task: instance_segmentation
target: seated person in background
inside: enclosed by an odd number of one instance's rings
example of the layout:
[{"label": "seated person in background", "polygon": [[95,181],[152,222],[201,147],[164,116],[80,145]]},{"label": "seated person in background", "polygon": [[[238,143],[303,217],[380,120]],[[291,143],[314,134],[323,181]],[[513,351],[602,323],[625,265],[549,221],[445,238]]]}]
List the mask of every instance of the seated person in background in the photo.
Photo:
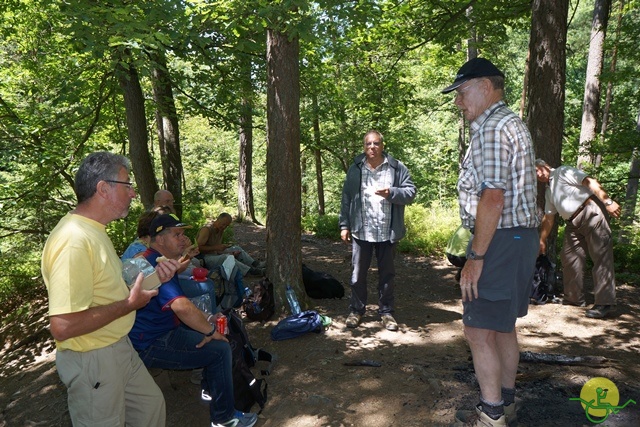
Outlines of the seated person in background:
[{"label": "seated person in background", "polygon": [[172,208],[168,206],[163,206],[157,207],[149,211],[143,212],[138,220],[137,229],[137,238],[127,248],[121,257],[122,260],[133,258],[138,256],[142,256],[142,253],[148,248],[150,240],[149,232],[150,224],[155,217],[161,214],[170,213],[174,213]]},{"label": "seated person in background", "polygon": [[[129,336],[134,347],[147,367],[152,368],[187,370],[203,368],[202,386],[212,395],[209,402],[211,426],[252,427],[258,419],[254,413],[243,413],[235,410],[232,374],[232,361],[231,348],[225,336],[219,333],[211,323],[215,323],[216,316],[203,313],[192,304],[182,291],[177,274],[158,288],[158,295],[152,298],[146,306],[136,312],[136,319]],[[185,249],[184,229],[189,227],[172,214],[165,214],[157,217],[152,221],[150,232],[151,238],[150,247],[143,256],[155,267],[158,263],[159,258],[178,259]]]},{"label": "seated person in background", "polygon": [[[178,271],[181,286],[183,291],[188,298],[198,298],[204,295],[209,295],[208,313],[215,313],[216,301],[215,284],[210,280],[199,282],[191,280],[192,272],[193,268],[201,267],[200,261],[196,257],[199,253],[196,245],[192,245],[191,240],[183,234],[185,250],[177,260],[180,264]],[[150,241],[150,228],[152,220],[159,215],[173,213],[173,209],[168,206],[162,206],[143,213],[138,220],[137,231],[138,238],[127,248],[121,258],[122,261],[143,255],[148,248]]]},{"label": "seated person in background", "polygon": [[163,207],[168,206],[175,214],[174,202],[174,198],[171,192],[167,190],[160,190],[155,193],[154,198],[154,208]]},{"label": "seated person in background", "polygon": [[255,260],[240,247],[222,243],[224,230],[232,223],[232,218],[230,214],[226,213],[221,213],[215,220],[211,220],[199,230],[196,239],[200,252],[203,256],[206,268],[212,268],[223,264],[229,255],[234,255],[236,262],[236,266],[243,276],[248,274],[255,275],[264,275],[264,263]]}]

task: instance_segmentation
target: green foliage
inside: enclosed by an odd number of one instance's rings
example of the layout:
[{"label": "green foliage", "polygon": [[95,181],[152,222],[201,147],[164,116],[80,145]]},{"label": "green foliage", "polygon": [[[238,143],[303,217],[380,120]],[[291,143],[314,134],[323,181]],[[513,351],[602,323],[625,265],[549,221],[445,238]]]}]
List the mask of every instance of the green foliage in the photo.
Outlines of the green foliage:
[{"label": "green foliage", "polygon": [[325,238],[336,240],[340,240],[340,231],[338,223],[339,218],[338,215],[332,214],[326,215],[307,215],[302,218],[301,222],[302,230],[306,232],[312,232],[316,237]]},{"label": "green foliage", "polygon": [[407,229],[407,234],[405,238],[398,243],[399,251],[426,255],[444,256],[447,243],[450,237],[460,224],[460,219],[455,205],[453,201],[446,203],[435,201],[429,207],[417,204],[413,204],[408,206],[405,213],[405,221]]}]

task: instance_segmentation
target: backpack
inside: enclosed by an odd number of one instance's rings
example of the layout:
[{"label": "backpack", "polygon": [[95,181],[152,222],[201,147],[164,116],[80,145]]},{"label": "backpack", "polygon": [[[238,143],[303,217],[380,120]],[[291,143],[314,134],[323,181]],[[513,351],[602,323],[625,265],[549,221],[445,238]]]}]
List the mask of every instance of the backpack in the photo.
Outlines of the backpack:
[{"label": "backpack", "polygon": [[556,282],[555,266],[546,255],[541,254],[537,257],[532,283],[532,287],[530,295],[530,304],[542,305],[554,298],[553,297],[553,288]]},{"label": "backpack", "polygon": [[242,306],[247,319],[251,321],[265,321],[270,319],[275,313],[275,306],[274,289],[273,285],[267,277],[252,285],[251,293],[243,302]]},{"label": "backpack", "polygon": [[302,274],[303,282],[307,295],[312,298],[319,299],[342,298],[344,295],[344,288],[340,282],[328,273],[311,270],[303,264],[302,267]]},{"label": "backpack", "polygon": [[244,293],[243,277],[241,272],[234,266],[228,278],[223,267],[221,265],[211,269],[209,277],[213,279],[216,285],[216,303],[218,311],[220,311],[232,308],[237,308],[241,306],[243,301]]},{"label": "backpack", "polygon": [[255,403],[259,404],[261,413],[267,400],[267,384],[265,378],[256,378],[251,369],[259,361],[269,362],[268,368],[261,371],[263,377],[269,375],[271,366],[274,358],[270,353],[262,349],[254,349],[249,340],[248,334],[240,316],[236,310],[229,309],[222,312],[228,317],[228,338],[232,351],[232,372],[234,393],[235,409],[245,412],[249,412]]},{"label": "backpack", "polygon": [[323,332],[323,324],[328,323],[327,318],[320,315],[317,311],[307,310],[295,315],[289,316],[281,320],[271,331],[271,338],[275,341],[290,339],[303,335],[309,332],[318,333]]}]

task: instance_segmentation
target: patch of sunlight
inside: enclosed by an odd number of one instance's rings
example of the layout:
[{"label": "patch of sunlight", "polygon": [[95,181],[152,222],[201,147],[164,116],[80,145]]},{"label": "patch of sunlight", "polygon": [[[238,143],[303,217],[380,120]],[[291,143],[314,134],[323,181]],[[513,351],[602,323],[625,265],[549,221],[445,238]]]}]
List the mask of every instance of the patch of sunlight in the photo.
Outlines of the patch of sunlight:
[{"label": "patch of sunlight", "polygon": [[282,422],[278,425],[281,427],[315,427],[323,425],[330,425],[330,421],[329,417],[325,416],[309,415],[299,415],[293,419]]}]

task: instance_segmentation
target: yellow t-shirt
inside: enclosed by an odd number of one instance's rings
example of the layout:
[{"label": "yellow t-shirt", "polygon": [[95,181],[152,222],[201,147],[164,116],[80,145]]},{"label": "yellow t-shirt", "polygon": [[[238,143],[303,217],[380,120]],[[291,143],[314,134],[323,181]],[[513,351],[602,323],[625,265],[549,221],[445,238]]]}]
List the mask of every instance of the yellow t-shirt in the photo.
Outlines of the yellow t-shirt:
[{"label": "yellow t-shirt", "polygon": [[[49,315],[72,313],[126,299],[130,293],[122,277],[122,264],[105,230],[105,226],[95,221],[79,215],[70,213],[63,217],[51,233],[44,247],[41,265],[42,273],[49,297]],[[57,350],[71,350],[83,352],[105,347],[114,343],[126,335],[131,329],[135,320],[135,311],[124,316],[91,333],[61,341],[56,341]]]}]

